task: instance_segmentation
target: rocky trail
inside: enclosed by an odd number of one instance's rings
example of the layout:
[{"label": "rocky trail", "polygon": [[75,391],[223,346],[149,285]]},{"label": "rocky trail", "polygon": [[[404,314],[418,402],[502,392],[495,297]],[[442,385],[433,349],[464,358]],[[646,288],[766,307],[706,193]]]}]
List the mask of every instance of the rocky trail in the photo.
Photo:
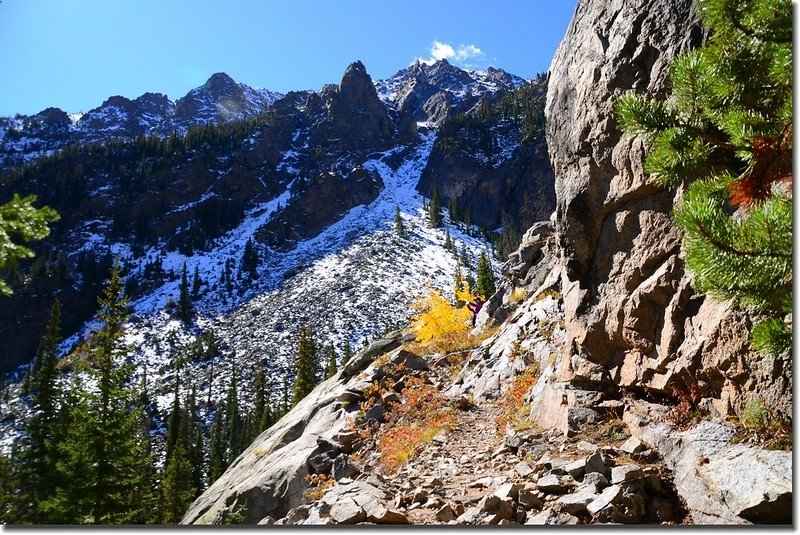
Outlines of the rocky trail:
[{"label": "rocky trail", "polygon": [[[379,446],[390,428],[402,425],[389,414],[374,410],[376,403],[364,414],[365,428],[345,430],[332,440],[318,439],[318,454],[309,458],[310,482],[320,486],[306,493],[306,502],[276,521],[271,516],[261,521],[268,524],[464,524],[468,525],[630,523],[685,521],[669,483],[669,474],[655,454],[635,438],[613,441],[618,445],[592,443],[582,436],[568,437],[556,430],[539,431],[534,423],[517,430],[507,423],[505,433],[498,432],[498,417],[504,412],[500,400],[487,399],[475,404],[463,397],[448,402],[456,422],[447,430],[440,430],[425,444],[418,445],[414,457],[395,470],[388,469]],[[454,384],[453,367],[447,356],[435,355],[426,359],[400,349],[389,354],[392,359],[377,368],[375,376],[388,378],[382,400],[393,400],[398,397],[391,384],[408,384],[408,377],[417,377],[424,385],[436,387],[439,396]],[[372,436],[364,431],[381,421],[387,422]],[[401,377],[382,376],[381,367]],[[414,396],[409,390],[402,389],[405,399]],[[401,363],[415,370],[402,370]],[[341,399],[351,399],[352,391]]]}]

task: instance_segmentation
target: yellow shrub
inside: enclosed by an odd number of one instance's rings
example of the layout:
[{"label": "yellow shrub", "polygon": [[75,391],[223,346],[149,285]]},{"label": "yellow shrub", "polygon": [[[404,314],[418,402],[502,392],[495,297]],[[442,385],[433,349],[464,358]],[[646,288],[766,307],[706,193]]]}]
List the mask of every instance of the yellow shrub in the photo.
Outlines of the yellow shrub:
[{"label": "yellow shrub", "polygon": [[526,293],[525,288],[515,288],[510,294],[508,298],[508,303],[515,303],[520,301],[525,297]]},{"label": "yellow shrub", "polygon": [[534,299],[534,303],[539,302],[549,297],[552,297],[557,300],[560,301],[563,297],[562,293],[556,290],[552,289],[547,289],[536,295]]},{"label": "yellow shrub", "polygon": [[[471,312],[465,308],[457,308],[438,291],[431,291],[426,298],[422,298],[414,303],[415,314],[413,322],[413,328],[416,333],[416,341],[426,345],[438,339],[455,336],[469,331],[470,327]],[[463,291],[468,295],[468,289]]]}]

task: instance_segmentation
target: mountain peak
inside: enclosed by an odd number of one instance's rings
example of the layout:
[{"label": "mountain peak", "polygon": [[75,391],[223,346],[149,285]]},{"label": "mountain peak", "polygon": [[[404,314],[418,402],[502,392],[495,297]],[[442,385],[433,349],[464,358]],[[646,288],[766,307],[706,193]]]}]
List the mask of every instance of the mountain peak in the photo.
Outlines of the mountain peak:
[{"label": "mountain peak", "polygon": [[126,97],[120,95],[116,95],[110,97],[103,102],[100,107],[101,108],[112,106],[125,107],[131,105],[132,101]]},{"label": "mountain peak", "polygon": [[47,124],[69,124],[70,120],[68,114],[59,108],[53,107],[49,107],[33,116],[40,119]]},{"label": "mountain peak", "polygon": [[355,71],[361,73],[366,74],[366,69],[364,65],[360,60],[356,60],[347,67],[345,71],[345,77],[350,73]]},{"label": "mountain peak", "polygon": [[372,87],[372,81],[363,64],[359,59],[349,65],[345,71],[340,84],[340,91],[344,93],[355,90],[362,92],[368,86]]},{"label": "mountain peak", "polygon": [[237,86],[237,82],[227,74],[223,72],[218,72],[211,75],[204,85],[201,87],[211,90],[213,93]]},{"label": "mountain peak", "polygon": [[151,92],[147,92],[135,99],[138,102],[156,102],[160,103],[169,102],[168,96],[162,93]]}]

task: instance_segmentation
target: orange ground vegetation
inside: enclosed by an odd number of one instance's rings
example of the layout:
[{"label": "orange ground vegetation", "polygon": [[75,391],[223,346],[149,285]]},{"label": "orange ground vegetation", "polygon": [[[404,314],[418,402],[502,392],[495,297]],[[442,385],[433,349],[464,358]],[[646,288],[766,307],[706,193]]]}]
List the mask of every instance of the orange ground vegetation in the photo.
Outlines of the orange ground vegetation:
[{"label": "orange ground vegetation", "polygon": [[417,455],[425,444],[429,443],[439,433],[444,430],[452,430],[455,426],[456,420],[452,410],[436,388],[417,378],[410,378],[402,393],[404,402],[391,405],[392,419],[377,443],[382,462],[387,469],[393,471],[402,466]]},{"label": "orange ground vegetation", "polygon": [[499,433],[504,433],[506,424],[517,425],[520,421],[525,419],[525,398],[537,379],[539,374],[535,367],[531,367],[524,372],[513,379],[511,385],[500,400],[498,404],[501,411],[496,420]]}]

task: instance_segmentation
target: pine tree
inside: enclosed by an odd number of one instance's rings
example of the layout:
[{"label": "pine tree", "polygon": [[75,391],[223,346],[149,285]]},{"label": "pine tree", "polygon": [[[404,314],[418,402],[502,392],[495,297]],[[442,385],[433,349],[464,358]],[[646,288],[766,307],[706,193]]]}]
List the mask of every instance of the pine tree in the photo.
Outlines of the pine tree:
[{"label": "pine tree", "polygon": [[199,267],[195,266],[193,277],[192,290],[192,299],[195,300],[199,299],[202,285],[203,284],[199,273]]},{"label": "pine tree", "polygon": [[59,300],[55,300],[51,308],[50,319],[43,338],[40,343],[37,359],[39,366],[33,383],[35,390],[32,400],[34,415],[28,423],[28,432],[32,440],[37,444],[35,448],[41,452],[38,456],[42,463],[38,467],[38,479],[45,484],[40,496],[50,496],[52,491],[52,481],[45,482],[41,480],[50,480],[54,469],[55,454],[52,450],[52,445],[49,440],[57,423],[57,409],[59,394],[58,378],[59,374],[58,367],[59,345],[61,341],[61,308]]},{"label": "pine tree", "polygon": [[63,250],[59,250],[57,254],[56,259],[53,275],[57,281],[63,283],[69,280],[69,269]]},{"label": "pine tree", "polygon": [[17,489],[15,485],[12,462],[6,455],[0,453],[0,524],[4,525],[14,523],[20,523],[14,515],[13,510]]},{"label": "pine tree", "polygon": [[440,198],[439,195],[438,188],[435,184],[428,209],[429,219],[429,226],[432,228],[439,228],[442,224],[442,218]]},{"label": "pine tree", "polygon": [[271,425],[271,415],[266,388],[266,376],[263,369],[259,369],[256,374],[254,385],[255,396],[252,420],[252,432],[248,439],[251,442],[262,432]]},{"label": "pine tree", "polygon": [[462,244],[459,260],[460,264],[469,272],[471,268],[469,261],[468,252],[467,254],[466,244]]},{"label": "pine tree", "polygon": [[254,245],[251,239],[248,239],[245,246],[241,263],[242,270],[248,275],[251,280],[257,278],[257,270],[260,260]]},{"label": "pine tree", "polygon": [[208,486],[212,485],[222,474],[226,468],[225,455],[224,424],[221,406],[217,406],[211,429],[209,449],[209,457]]},{"label": "pine tree", "polygon": [[226,448],[225,463],[226,467],[234,460],[243,449],[243,422],[239,408],[238,391],[238,378],[236,365],[234,364],[232,369],[231,380],[226,398],[225,411],[225,432]]},{"label": "pine tree", "polygon": [[463,307],[465,303],[464,301],[458,299],[459,293],[464,291],[464,287],[465,281],[462,273],[460,267],[459,263],[456,263],[454,274],[454,295],[457,308]]},{"label": "pine tree", "polygon": [[91,353],[97,369],[93,373],[98,381],[98,392],[89,398],[94,410],[93,452],[96,462],[92,513],[93,523],[125,523],[141,514],[142,503],[133,502],[131,497],[147,490],[141,488],[147,483],[141,479],[150,460],[146,454],[147,447],[140,437],[140,415],[136,405],[136,392],[129,385],[133,367],[125,363],[129,349],[123,345],[123,325],[127,315],[127,297],[123,296],[119,265],[112,268],[109,282],[99,302],[100,309],[97,315],[103,327],[97,332],[97,342]]},{"label": "pine tree", "polygon": [[145,364],[137,394],[138,398],[138,409],[140,413],[140,436],[142,441],[146,446],[146,455],[152,462],[140,464],[142,484],[135,492],[132,501],[142,504],[139,515],[131,519],[131,524],[150,524],[158,521],[157,501],[158,495],[155,481],[156,469],[154,465],[155,459],[150,434],[153,424],[151,413],[156,410],[150,401],[147,389],[147,368]]},{"label": "pine tree", "polygon": [[453,244],[450,233],[448,228],[446,231],[445,243],[444,244],[445,249],[449,251],[453,249]]},{"label": "pine tree", "polygon": [[194,309],[190,295],[189,290],[186,262],[184,262],[183,267],[179,293],[178,308],[178,318],[185,324],[189,324],[191,321],[194,314]]},{"label": "pine tree", "polygon": [[451,197],[448,202],[448,213],[451,223],[455,223],[460,220],[460,216],[458,208],[455,197]]},{"label": "pine tree", "polygon": [[175,524],[180,521],[184,513],[196,496],[199,489],[197,482],[196,468],[192,464],[192,451],[195,446],[195,430],[193,414],[188,408],[195,403],[190,398],[186,405],[182,407],[179,399],[180,381],[176,380],[174,392],[173,407],[167,430],[165,463],[161,488],[161,523]]},{"label": "pine tree", "polygon": [[326,351],[326,365],[324,373],[324,379],[328,379],[337,373],[337,357],[335,348],[332,342],[328,347]]},{"label": "pine tree", "polygon": [[255,432],[255,425],[252,412],[247,412],[242,418],[241,444],[244,446],[241,449],[242,452],[245,446],[253,441],[251,438]]},{"label": "pine tree", "polygon": [[182,409],[181,408],[179,398],[180,380],[176,377],[173,393],[173,401],[172,410],[168,421],[165,439],[165,465],[169,464],[171,455],[180,436],[181,430]]},{"label": "pine tree", "polygon": [[622,129],[629,134],[642,135],[650,142],[644,168],[657,185],[686,189],[675,208],[674,217],[684,232],[683,246],[688,269],[692,272],[697,290],[761,313],[767,318],[756,325],[750,336],[755,348],[767,352],[788,351],[792,340],[791,314],[792,308],[792,121],[792,8],[790,0],[702,0],[699,11],[702,21],[712,34],[705,46],[678,56],[670,68],[671,93],[666,100],[648,100],[631,93],[623,96],[614,107]]},{"label": "pine tree", "polygon": [[225,287],[229,293],[233,291],[233,275],[232,273],[234,264],[233,259],[230,258],[226,260],[225,271],[224,269]]},{"label": "pine tree", "polygon": [[289,382],[288,374],[283,374],[282,384],[281,407],[280,412],[281,416],[287,413],[291,408],[291,396],[292,386]]},{"label": "pine tree", "polygon": [[295,379],[292,390],[292,407],[300,401],[319,383],[319,365],[313,331],[310,326],[301,326],[299,333],[298,345],[295,355],[294,372],[295,370]]},{"label": "pine tree", "polygon": [[48,521],[57,524],[84,524],[92,522],[93,488],[95,481],[93,470],[94,459],[93,444],[88,441],[94,421],[90,417],[89,400],[78,369],[72,376],[68,389],[65,393],[59,415],[57,436],[54,441],[58,454],[56,463],[55,482],[56,486],[54,495],[41,504],[41,508]]},{"label": "pine tree", "polygon": [[491,265],[485,252],[481,252],[477,266],[477,284],[476,289],[478,293],[487,299],[496,292],[494,276]]},{"label": "pine tree", "polygon": [[398,237],[402,238],[406,238],[406,232],[405,228],[401,214],[399,205],[397,204],[395,214],[395,226]]},{"label": "pine tree", "polygon": [[110,279],[99,301],[98,317],[102,327],[93,332],[90,343],[86,343],[78,350],[93,367],[83,366],[97,386],[90,391],[83,387],[78,373],[73,374],[72,390],[67,397],[62,412],[68,413],[66,433],[58,445],[59,457],[56,468],[57,487],[55,495],[44,508],[59,515],[58,522],[112,524],[136,522],[145,517],[151,488],[146,477],[150,463],[147,444],[141,433],[142,411],[137,402],[139,396],[135,389],[129,386],[132,369],[126,362],[129,349],[123,345],[124,323],[127,316],[127,298],[123,296],[120,269],[118,265],[112,267]]},{"label": "pine tree", "polygon": [[56,299],[51,308],[50,318],[45,334],[41,339],[31,380],[31,405],[32,415],[26,423],[26,433],[17,445],[19,450],[15,457],[16,470],[15,477],[17,492],[16,523],[48,523],[49,519],[40,506],[55,495],[55,481],[54,477],[58,453],[53,439],[57,432],[59,394],[57,361],[59,344],[61,339],[61,320],[60,303]]},{"label": "pine tree", "polygon": [[346,365],[352,357],[352,348],[349,339],[346,339],[344,345],[343,349],[342,366]]},{"label": "pine tree", "polygon": [[463,214],[463,221],[467,234],[472,235],[472,231],[471,214],[469,208],[465,208]]},{"label": "pine tree", "polygon": [[191,476],[192,484],[195,489],[195,498],[204,488],[204,484],[203,472],[205,463],[204,454],[203,429],[202,423],[197,418],[197,402],[195,385],[193,383],[187,403],[188,410],[187,441],[189,449],[188,456],[191,467]]},{"label": "pine tree", "polygon": [[178,524],[195,497],[196,490],[192,483],[192,469],[186,448],[185,440],[178,440],[169,463],[166,465],[161,490],[161,498],[162,524]]}]

